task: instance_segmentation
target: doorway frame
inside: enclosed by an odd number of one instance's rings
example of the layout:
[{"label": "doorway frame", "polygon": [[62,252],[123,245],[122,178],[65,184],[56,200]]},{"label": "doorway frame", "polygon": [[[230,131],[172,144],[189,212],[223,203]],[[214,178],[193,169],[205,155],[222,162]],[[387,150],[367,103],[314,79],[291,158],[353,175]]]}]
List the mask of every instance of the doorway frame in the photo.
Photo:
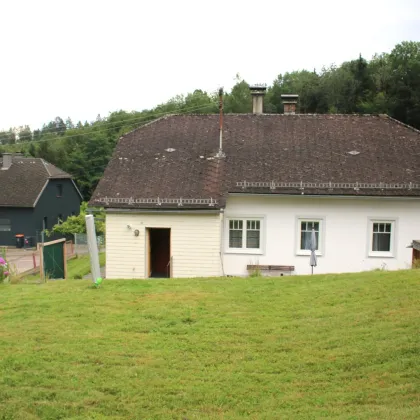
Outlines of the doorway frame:
[{"label": "doorway frame", "polygon": [[152,278],[151,275],[152,264],[151,261],[151,249],[150,245],[151,237],[151,230],[156,230],[160,229],[169,230],[169,261],[168,266],[169,264],[168,277],[166,278],[173,278],[173,268],[172,245],[172,227],[157,227],[149,226],[145,228],[145,278],[149,279]]}]

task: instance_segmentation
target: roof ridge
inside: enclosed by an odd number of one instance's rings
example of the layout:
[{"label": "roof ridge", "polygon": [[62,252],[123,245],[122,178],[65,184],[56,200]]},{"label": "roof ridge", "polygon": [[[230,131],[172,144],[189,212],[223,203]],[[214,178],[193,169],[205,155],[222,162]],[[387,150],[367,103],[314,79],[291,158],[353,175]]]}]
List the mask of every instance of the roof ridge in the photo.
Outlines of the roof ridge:
[{"label": "roof ridge", "polygon": [[[332,117],[337,116],[343,116],[350,117],[348,116],[359,117],[376,117],[380,115],[378,114],[351,113],[344,114],[346,113],[335,114],[323,113],[297,113],[293,114],[273,113],[269,113],[255,114],[251,112],[246,113],[224,113],[224,116],[273,116],[282,117],[305,116],[328,116]],[[218,116],[218,113],[176,113],[174,114],[170,114],[167,116]]]},{"label": "roof ridge", "polygon": [[[294,114],[272,113],[255,114],[251,112],[247,113],[225,113],[224,116],[273,116],[282,117],[305,116],[328,116],[335,117],[344,116],[364,117],[381,116],[378,114],[365,114],[359,113],[339,114],[317,113],[298,113]],[[149,126],[160,121],[171,117],[186,116],[219,116],[219,113],[171,113],[162,116],[140,126],[120,136],[118,140],[119,140],[141,129]]]},{"label": "roof ridge", "polygon": [[[176,114],[167,114],[163,116],[158,118],[139,126],[132,130],[120,136],[118,140],[119,140],[126,136],[135,132],[136,131],[155,123],[159,121],[175,115],[178,115]],[[182,115],[181,113],[180,115]],[[185,113],[184,115],[186,115]]]},{"label": "roof ridge", "polygon": [[378,116],[382,118],[386,118],[397,124],[409,129],[419,134],[420,134],[420,130],[419,130],[412,126],[404,123],[392,117],[387,114],[379,114]]}]

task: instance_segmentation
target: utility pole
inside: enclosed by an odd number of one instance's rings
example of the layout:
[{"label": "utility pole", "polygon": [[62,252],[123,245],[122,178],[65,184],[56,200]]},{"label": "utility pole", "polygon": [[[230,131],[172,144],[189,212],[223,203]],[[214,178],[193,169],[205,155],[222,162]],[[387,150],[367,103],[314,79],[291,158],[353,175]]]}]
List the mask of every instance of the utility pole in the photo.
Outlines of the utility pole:
[{"label": "utility pole", "polygon": [[90,257],[92,278],[94,283],[96,284],[97,280],[101,278],[98,249],[97,244],[97,239],[96,235],[94,219],[93,215],[85,215],[86,224],[87,240]]}]

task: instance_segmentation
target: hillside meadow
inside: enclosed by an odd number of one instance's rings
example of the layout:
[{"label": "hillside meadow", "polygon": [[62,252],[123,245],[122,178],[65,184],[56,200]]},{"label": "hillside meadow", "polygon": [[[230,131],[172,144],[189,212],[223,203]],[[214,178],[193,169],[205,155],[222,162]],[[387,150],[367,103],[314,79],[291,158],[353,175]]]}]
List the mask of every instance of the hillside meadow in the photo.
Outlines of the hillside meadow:
[{"label": "hillside meadow", "polygon": [[275,278],[236,278],[176,279],[137,281],[106,281],[96,290],[88,280],[51,281],[41,284],[0,284],[0,419],[308,419],[319,418],[362,419],[420,419],[420,338],[420,270],[405,271]]}]

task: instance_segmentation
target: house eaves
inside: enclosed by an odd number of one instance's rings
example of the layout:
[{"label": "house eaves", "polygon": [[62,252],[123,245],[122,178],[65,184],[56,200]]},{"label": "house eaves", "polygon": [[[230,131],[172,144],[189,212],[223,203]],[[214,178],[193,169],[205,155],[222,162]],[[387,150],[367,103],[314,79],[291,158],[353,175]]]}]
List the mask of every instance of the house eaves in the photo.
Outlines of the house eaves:
[{"label": "house eaves", "polygon": [[44,185],[37,197],[32,207],[35,207],[37,204],[39,200],[46,188],[48,184],[49,180],[48,178]]}]

